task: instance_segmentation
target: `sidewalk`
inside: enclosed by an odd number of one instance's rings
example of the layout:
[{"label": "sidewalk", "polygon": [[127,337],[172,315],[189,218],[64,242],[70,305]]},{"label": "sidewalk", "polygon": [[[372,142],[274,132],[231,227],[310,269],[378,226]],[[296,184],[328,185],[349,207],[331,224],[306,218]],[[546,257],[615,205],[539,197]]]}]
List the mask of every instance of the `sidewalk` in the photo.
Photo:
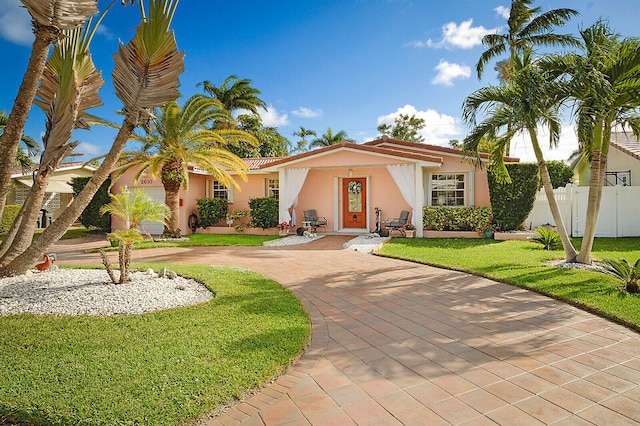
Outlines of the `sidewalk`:
[{"label": "sidewalk", "polygon": [[[635,332],[560,302],[518,288],[469,275],[396,260],[355,253],[341,248],[348,237],[329,236],[305,245],[279,248],[209,247],[159,249],[134,251],[134,261],[150,261],[233,265],[252,269],[276,280],[298,296],[311,316],[313,337],[307,352],[287,373],[258,393],[209,421],[207,425],[244,424],[248,425],[449,424],[637,424],[640,420],[640,338]],[[83,255],[73,250],[77,245],[57,246],[58,263],[100,262],[99,254]]]}]

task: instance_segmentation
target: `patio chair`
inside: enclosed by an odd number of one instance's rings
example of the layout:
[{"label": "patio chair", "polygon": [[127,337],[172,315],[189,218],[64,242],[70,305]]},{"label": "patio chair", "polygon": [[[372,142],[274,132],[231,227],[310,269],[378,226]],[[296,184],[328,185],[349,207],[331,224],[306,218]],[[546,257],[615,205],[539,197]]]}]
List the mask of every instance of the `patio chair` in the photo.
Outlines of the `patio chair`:
[{"label": "patio chair", "polygon": [[409,211],[403,210],[405,211],[401,211],[399,218],[394,218],[386,219],[384,222],[385,227],[389,230],[389,236],[393,231],[397,231],[404,235],[404,226],[408,223],[409,217]]},{"label": "patio chair", "polygon": [[318,217],[315,209],[311,209],[303,211],[305,224],[309,227],[311,232],[316,233],[318,228],[324,228],[326,233],[327,219],[324,217]]}]

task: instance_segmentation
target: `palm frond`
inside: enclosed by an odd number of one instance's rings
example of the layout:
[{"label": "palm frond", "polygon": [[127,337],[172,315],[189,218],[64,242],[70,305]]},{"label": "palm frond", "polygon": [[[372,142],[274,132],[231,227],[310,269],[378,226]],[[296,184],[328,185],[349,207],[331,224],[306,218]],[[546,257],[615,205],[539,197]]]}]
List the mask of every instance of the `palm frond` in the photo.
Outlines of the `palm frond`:
[{"label": "palm frond", "polygon": [[90,17],[98,13],[97,0],[20,0],[27,9],[34,20],[40,25],[57,28],[59,31],[68,30],[82,26]]}]

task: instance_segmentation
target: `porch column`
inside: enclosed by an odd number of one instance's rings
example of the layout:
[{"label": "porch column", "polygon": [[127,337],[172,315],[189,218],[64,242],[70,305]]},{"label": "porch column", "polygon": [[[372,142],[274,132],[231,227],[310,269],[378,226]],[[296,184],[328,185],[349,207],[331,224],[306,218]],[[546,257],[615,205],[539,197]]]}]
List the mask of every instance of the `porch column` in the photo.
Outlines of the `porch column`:
[{"label": "porch column", "polygon": [[278,170],[279,174],[279,194],[280,192],[279,201],[279,218],[278,223],[284,222],[286,217],[286,213],[288,209],[286,205],[286,194],[285,196],[287,186],[286,177],[286,171],[283,167]]},{"label": "porch column", "polygon": [[413,207],[415,214],[416,237],[421,238],[424,236],[423,227],[423,219],[424,213],[423,209],[424,201],[424,182],[423,169],[421,163],[415,163],[415,204]]}]

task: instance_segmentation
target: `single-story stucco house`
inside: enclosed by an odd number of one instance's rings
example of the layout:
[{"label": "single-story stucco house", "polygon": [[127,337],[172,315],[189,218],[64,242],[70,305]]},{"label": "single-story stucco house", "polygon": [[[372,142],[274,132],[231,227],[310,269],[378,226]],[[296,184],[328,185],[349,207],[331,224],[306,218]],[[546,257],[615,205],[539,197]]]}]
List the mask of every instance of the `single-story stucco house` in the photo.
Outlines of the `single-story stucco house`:
[{"label": "single-story stucco house", "polygon": [[[42,213],[39,217],[37,227],[43,228],[49,225],[73,200],[73,190],[71,186],[71,182],[74,177],[91,177],[98,167],[91,164],[79,162],[71,162],[69,163],[61,163],[59,167],[53,172],[48,183],[45,196],[42,205]],[[30,191],[33,181],[31,172],[18,168],[13,171],[11,178],[11,185],[7,197],[7,204],[19,205],[23,205]]]},{"label": "single-story stucco house", "polygon": [[[241,190],[224,187],[202,170],[192,167],[189,176],[189,191],[180,191],[180,227],[184,234],[189,228],[187,222],[189,214],[197,210],[197,199],[204,197],[220,197],[229,199],[229,210],[247,209],[250,199],[258,197],[276,197],[279,201],[279,222],[291,221],[294,226],[301,226],[304,210],[315,209],[318,215],[327,218],[327,232],[340,233],[367,233],[376,229],[376,208],[382,211],[382,220],[398,216],[403,209],[411,212],[410,220],[414,225],[422,224],[423,206],[490,206],[486,171],[469,164],[460,150],[444,147],[398,140],[384,136],[380,139],[360,144],[345,142],[282,158],[250,158],[245,160],[249,169],[247,182],[238,179]],[[147,174],[134,183],[135,170],[130,170],[115,181],[112,191],[119,192],[124,186],[141,188],[157,200],[164,201],[164,191],[161,181]],[[149,231],[153,234],[162,232],[161,226]],[[422,226],[417,226],[416,236],[422,236]],[[483,154],[483,159],[488,161],[488,156]],[[223,220],[219,227],[226,226]]]},{"label": "single-story stucco house", "polygon": [[[616,132],[611,135],[610,147],[607,159],[607,167],[605,177],[605,186],[640,186],[640,141],[631,133]],[[590,164],[585,159],[577,163],[574,167],[577,182],[579,186],[588,186],[590,178]]]}]

